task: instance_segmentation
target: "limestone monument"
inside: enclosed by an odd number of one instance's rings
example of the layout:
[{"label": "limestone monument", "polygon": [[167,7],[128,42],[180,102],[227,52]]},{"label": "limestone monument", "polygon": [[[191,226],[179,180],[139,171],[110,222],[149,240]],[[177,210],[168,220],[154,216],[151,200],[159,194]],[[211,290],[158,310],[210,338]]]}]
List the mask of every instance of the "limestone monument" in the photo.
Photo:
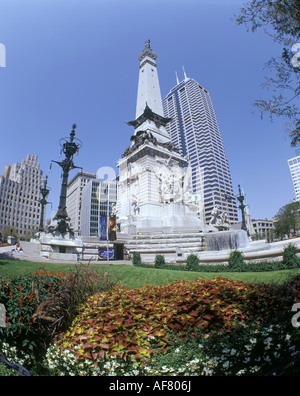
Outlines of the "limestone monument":
[{"label": "limestone monument", "polygon": [[156,64],[156,55],[150,47],[150,39],[139,57],[140,64],[136,111],[136,119],[126,123],[134,128],[134,133],[131,139],[131,144],[124,152],[122,158],[118,163],[119,172],[118,203],[117,207],[118,223],[120,234],[134,234],[146,232],[158,232],[165,233],[185,231],[193,231],[198,232],[204,228],[199,216],[199,204],[192,199],[191,184],[191,170],[187,158],[183,157],[171,141],[165,126],[171,120],[163,116],[163,108]]}]

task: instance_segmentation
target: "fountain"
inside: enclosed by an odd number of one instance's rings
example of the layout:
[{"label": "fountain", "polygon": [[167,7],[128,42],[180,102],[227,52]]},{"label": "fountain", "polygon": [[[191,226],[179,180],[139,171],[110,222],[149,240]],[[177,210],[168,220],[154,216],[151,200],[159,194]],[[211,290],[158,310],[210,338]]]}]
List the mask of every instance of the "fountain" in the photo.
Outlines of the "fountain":
[{"label": "fountain", "polygon": [[232,250],[246,248],[249,244],[249,239],[246,231],[242,230],[230,230],[226,231],[221,231],[205,234],[204,238],[205,242],[205,251],[215,251]]}]

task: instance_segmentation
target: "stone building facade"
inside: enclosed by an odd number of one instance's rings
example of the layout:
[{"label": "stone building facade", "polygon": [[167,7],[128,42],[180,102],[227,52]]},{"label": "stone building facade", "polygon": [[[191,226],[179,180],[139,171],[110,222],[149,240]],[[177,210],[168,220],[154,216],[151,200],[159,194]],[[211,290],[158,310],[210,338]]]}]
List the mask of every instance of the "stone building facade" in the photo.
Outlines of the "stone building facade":
[{"label": "stone building facade", "polygon": [[41,206],[38,201],[40,198],[40,190],[43,185],[44,177],[36,155],[28,154],[26,158],[20,163],[15,163],[12,165],[6,165],[3,173],[0,177],[0,233],[6,227],[10,227],[12,231],[16,230],[20,237],[32,236],[37,230],[39,226],[41,211]]}]

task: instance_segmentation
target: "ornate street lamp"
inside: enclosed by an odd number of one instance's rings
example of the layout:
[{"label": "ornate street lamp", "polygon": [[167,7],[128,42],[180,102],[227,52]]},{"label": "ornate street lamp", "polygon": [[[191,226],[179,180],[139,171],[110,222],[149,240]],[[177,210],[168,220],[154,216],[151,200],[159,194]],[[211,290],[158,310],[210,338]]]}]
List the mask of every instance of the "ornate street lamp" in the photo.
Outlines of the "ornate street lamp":
[{"label": "ornate street lamp", "polygon": [[241,229],[247,232],[248,234],[247,226],[246,228],[245,213],[245,209],[246,205],[244,203],[245,196],[243,194],[242,196],[240,185],[238,185],[239,191],[239,196],[237,196],[238,201],[240,202],[239,208],[241,211],[242,218],[242,222]]},{"label": "ornate street lamp", "polygon": [[61,153],[65,154],[65,158],[62,162],[51,160],[56,163],[61,167],[63,172],[62,177],[61,191],[58,210],[55,217],[53,218],[57,220],[57,225],[55,226],[49,227],[49,232],[53,233],[56,231],[63,235],[69,232],[73,235],[74,233],[69,224],[68,221],[69,220],[66,208],[67,189],[68,179],[69,174],[70,170],[77,168],[82,169],[82,167],[75,166],[73,160],[74,155],[79,153],[79,150],[82,146],[82,142],[78,139],[75,138],[75,133],[76,125],[74,124],[71,131],[69,140],[65,138],[60,139]]},{"label": "ornate street lamp", "polygon": [[44,231],[44,220],[45,204],[46,206],[49,202],[47,201],[47,197],[50,191],[49,187],[48,189],[47,186],[48,176],[45,177],[45,178],[43,187],[41,187],[40,192],[42,198],[37,201],[41,204],[41,211],[40,218],[39,231],[42,232]]}]

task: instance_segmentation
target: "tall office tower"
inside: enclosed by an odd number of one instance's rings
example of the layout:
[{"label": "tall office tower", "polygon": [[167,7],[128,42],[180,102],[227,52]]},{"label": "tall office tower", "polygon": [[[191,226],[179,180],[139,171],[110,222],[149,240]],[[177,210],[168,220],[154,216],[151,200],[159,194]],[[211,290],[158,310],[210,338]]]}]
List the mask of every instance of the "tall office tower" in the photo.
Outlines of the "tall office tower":
[{"label": "tall office tower", "polygon": [[296,197],[296,200],[300,200],[300,150],[297,150],[296,152],[296,156],[288,160],[288,163],[292,178],[294,188]]},{"label": "tall office tower", "polygon": [[[116,205],[117,197],[117,184],[116,180],[108,180],[90,179],[83,189],[82,194],[81,228],[81,236],[99,236],[102,240],[106,238],[106,233],[109,230],[107,220],[114,212],[114,206]],[[101,225],[105,228],[101,230]]]},{"label": "tall office tower", "polygon": [[3,230],[6,226],[15,228],[20,236],[28,236],[32,235],[38,230],[41,211],[41,207],[38,201],[40,198],[40,189],[43,185],[43,173],[37,160],[37,156],[28,154],[26,160],[23,160],[22,163],[16,163],[12,165],[6,165],[3,175],[0,178],[0,230]]},{"label": "tall office tower", "polygon": [[97,178],[95,177],[97,176],[93,173],[83,171],[79,171],[69,182],[67,188],[67,199],[66,203],[68,216],[69,216],[71,225],[74,231],[80,235],[81,235],[81,221],[82,199],[82,195],[83,189],[89,180]]},{"label": "tall office tower", "polygon": [[173,119],[166,127],[170,135],[173,144],[178,147],[182,154],[189,157],[192,170],[192,179],[193,193],[200,194],[204,208],[204,221],[208,224],[211,218],[211,212],[215,207],[219,207],[222,212],[227,212],[229,223],[234,223],[238,221],[236,202],[233,192],[231,177],[227,159],[225,154],[222,140],[213,105],[208,91],[191,78],[187,78],[186,73],[184,73],[185,79],[179,83],[177,78],[177,84],[167,95],[164,100],[164,112],[165,116]]}]

